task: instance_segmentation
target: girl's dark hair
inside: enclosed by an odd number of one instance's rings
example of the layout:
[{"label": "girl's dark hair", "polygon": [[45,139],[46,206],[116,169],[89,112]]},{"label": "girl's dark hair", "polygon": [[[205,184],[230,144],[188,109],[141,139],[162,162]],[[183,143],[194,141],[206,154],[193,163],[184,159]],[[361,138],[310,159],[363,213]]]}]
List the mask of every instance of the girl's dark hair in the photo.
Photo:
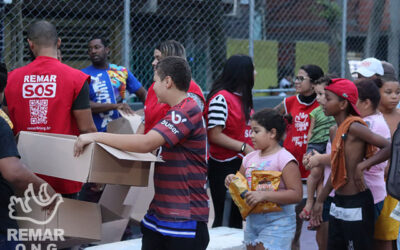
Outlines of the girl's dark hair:
[{"label": "girl's dark hair", "polygon": [[311,64],[307,64],[309,65],[304,65],[299,68],[303,70],[308,74],[308,77],[310,77],[310,82],[312,83],[319,79],[320,78],[324,76],[324,72],[323,71],[319,66]]},{"label": "girl's dark hair", "polygon": [[224,66],[222,74],[218,78],[212,85],[209,93],[207,97],[207,102],[219,91],[224,90],[228,91],[232,93],[236,92],[241,94],[242,104],[242,109],[245,115],[246,121],[249,121],[251,109],[253,108],[252,89],[254,85],[254,66],[251,57],[244,55],[232,55],[226,62]]},{"label": "girl's dark hair", "polygon": [[255,113],[251,118],[251,120],[255,121],[263,127],[268,131],[271,131],[274,127],[276,130],[276,141],[280,141],[284,135],[286,126],[284,118],[279,112],[273,109],[269,108],[265,108]]},{"label": "girl's dark hair", "polygon": [[356,86],[358,90],[358,94],[359,100],[364,101],[368,99],[370,100],[375,110],[378,107],[380,99],[380,94],[379,89],[375,82],[370,79],[364,78],[359,81],[357,81]]}]

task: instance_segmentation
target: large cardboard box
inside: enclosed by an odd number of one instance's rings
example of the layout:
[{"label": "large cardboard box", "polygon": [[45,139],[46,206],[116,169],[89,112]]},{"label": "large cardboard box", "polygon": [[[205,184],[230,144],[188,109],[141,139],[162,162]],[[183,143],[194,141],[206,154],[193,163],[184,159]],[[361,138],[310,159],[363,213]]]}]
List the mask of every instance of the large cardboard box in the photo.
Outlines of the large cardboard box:
[{"label": "large cardboard box", "polygon": [[[101,234],[102,220],[100,207],[98,204],[87,202],[63,198],[59,206],[50,213],[46,210],[43,210],[42,207],[31,199],[29,201],[29,205],[32,210],[26,214],[20,203],[16,204],[15,211],[17,211],[17,216],[22,219],[17,219],[19,226],[19,233],[21,237],[30,237],[31,240],[36,237],[36,241],[22,241],[25,245],[32,247],[33,245],[42,247],[51,244],[56,244],[58,249],[69,247],[81,244],[85,244],[101,240]],[[45,221],[51,218],[53,212],[55,213],[50,221],[43,225],[38,224],[22,218],[33,218],[38,221]],[[28,233],[30,231],[35,233]]]},{"label": "large cardboard box", "polygon": [[125,113],[120,111],[121,117],[108,123],[107,128],[107,132],[111,133],[124,134],[135,134],[142,120],[142,117],[138,115],[128,115]]},{"label": "large cardboard box", "polygon": [[77,136],[27,132],[23,131],[19,133],[18,144],[18,149],[22,160],[33,172],[46,175],[82,182],[89,182],[109,184],[116,184],[138,186],[147,186],[150,167],[150,162],[160,161],[157,157],[149,153],[135,153],[122,151],[100,143],[92,143],[87,145],[83,154],[78,157],[73,157],[73,147]]}]

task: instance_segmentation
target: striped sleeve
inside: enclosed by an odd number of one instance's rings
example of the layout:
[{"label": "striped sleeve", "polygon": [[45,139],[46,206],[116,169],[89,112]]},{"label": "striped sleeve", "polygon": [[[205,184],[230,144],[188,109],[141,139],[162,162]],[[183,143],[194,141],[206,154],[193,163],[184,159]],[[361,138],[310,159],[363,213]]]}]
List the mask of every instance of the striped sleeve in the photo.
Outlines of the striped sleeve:
[{"label": "striped sleeve", "polygon": [[216,126],[223,126],[225,129],[226,120],[227,122],[228,110],[227,103],[223,95],[218,95],[215,97],[210,101],[208,113],[208,129],[212,128]]}]

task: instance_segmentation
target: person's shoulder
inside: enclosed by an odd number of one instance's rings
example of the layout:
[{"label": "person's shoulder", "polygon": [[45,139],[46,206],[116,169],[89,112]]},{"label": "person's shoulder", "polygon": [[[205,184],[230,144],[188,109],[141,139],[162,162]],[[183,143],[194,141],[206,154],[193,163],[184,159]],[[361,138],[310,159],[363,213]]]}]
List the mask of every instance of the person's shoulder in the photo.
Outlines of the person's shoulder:
[{"label": "person's shoulder", "polygon": [[283,99],[284,103],[289,104],[294,102],[297,101],[297,97],[298,99],[297,95],[291,95],[293,96],[286,97]]},{"label": "person's shoulder", "polygon": [[279,155],[279,157],[285,157],[283,158],[289,160],[287,161],[295,160],[295,157],[287,150],[283,147],[275,154]]},{"label": "person's shoulder", "polygon": [[260,150],[255,150],[251,152],[244,156],[243,161],[247,161],[245,162],[249,161],[249,160],[254,158],[258,156],[260,152]]},{"label": "person's shoulder", "polygon": [[185,100],[175,107],[178,109],[185,111],[190,115],[200,112],[201,114],[201,110],[198,106],[196,102],[191,98],[186,98]]},{"label": "person's shoulder", "polygon": [[8,78],[15,76],[17,76],[21,75],[21,73],[28,71],[29,71],[31,64],[32,63],[30,63],[26,65],[18,68],[13,69],[12,71],[8,72]]},{"label": "person's shoulder", "polygon": [[95,69],[93,65],[89,65],[91,66],[88,66],[84,68],[81,69],[82,72],[87,73],[87,74]]}]

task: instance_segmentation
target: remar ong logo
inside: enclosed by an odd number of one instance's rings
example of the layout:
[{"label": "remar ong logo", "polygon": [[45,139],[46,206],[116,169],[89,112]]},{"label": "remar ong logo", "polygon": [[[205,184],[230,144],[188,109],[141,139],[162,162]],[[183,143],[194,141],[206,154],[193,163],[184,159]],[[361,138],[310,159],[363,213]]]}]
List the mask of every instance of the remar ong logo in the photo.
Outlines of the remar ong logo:
[{"label": "remar ong logo", "polygon": [[[18,197],[14,196],[10,197],[10,202],[8,207],[9,209],[9,217],[16,220],[29,221],[38,225],[44,225],[50,222],[54,217],[57,212],[59,206],[63,201],[61,194],[57,193],[50,197],[47,191],[47,183],[43,183],[40,187],[38,195],[36,197],[33,187],[32,183],[30,183],[24,193],[24,197]],[[40,207],[44,208],[52,204],[56,200],[57,200],[55,205],[51,212],[50,216],[49,216],[44,220],[37,220],[39,219],[29,217],[29,213],[31,213],[32,209],[30,203],[33,202],[40,206]],[[16,206],[20,206],[23,213],[21,216],[16,214]]]}]

